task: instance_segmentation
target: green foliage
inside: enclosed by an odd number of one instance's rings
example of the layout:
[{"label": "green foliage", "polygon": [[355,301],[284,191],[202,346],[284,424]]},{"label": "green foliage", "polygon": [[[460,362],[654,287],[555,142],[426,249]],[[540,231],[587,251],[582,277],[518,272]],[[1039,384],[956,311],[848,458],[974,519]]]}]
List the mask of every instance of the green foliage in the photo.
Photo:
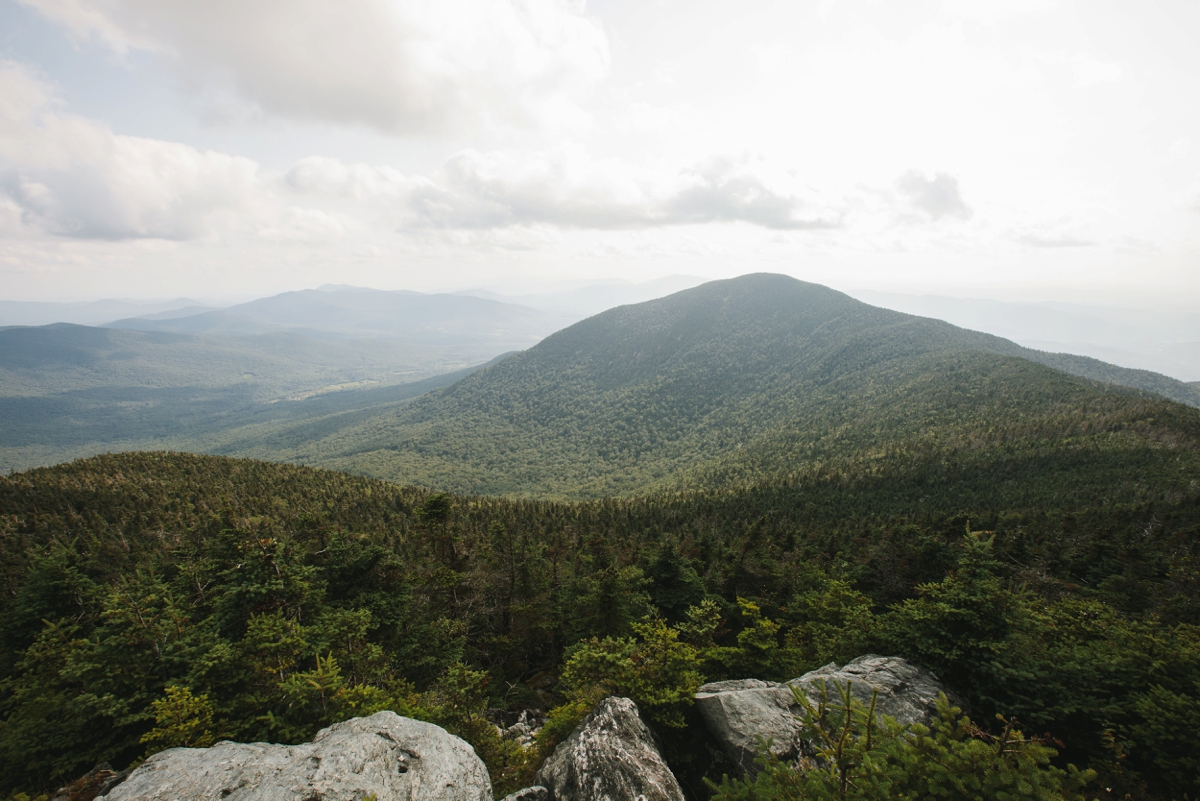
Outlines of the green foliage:
[{"label": "green foliage", "polygon": [[[1145,488],[1139,501],[1078,504],[1079,485],[1050,506],[958,505],[928,494],[901,516],[889,482],[782,483],[739,490],[574,503],[445,496],[437,516],[423,491],[317,470],[182,454],[108,456],[0,479],[0,783],[0,792],[51,790],[105,760],[121,768],[142,756],[168,688],[183,687],[212,706],[211,733],[240,740],[302,741],[337,719],[387,708],[462,732],[483,756],[499,786],[528,785],[537,756],[500,739],[483,710],[530,705],[555,707],[540,748],[567,734],[601,691],[629,693],[646,710],[689,794],[703,795],[701,775],[718,767],[680,762],[705,744],[684,739],[701,728],[688,695],[701,678],[791,678],[815,666],[872,651],[906,656],[934,669],[984,722],[998,713],[1064,741],[1057,760],[1089,766],[1136,799],[1170,798],[1195,772],[1175,721],[1187,720],[1200,678],[1200,628],[1191,617],[1188,572],[1200,530],[1200,489],[1155,495]],[[657,600],[669,605],[696,598],[696,586],[705,594],[674,619],[653,615]],[[576,652],[571,679],[546,690]],[[962,536],[968,513],[972,527],[992,533]]]},{"label": "green foliage", "polygon": [[188,687],[175,685],[166,687],[163,697],[152,702],[151,707],[156,726],[141,737],[139,741],[147,746],[147,756],[169,748],[184,747],[202,748],[212,745],[214,738],[212,730],[214,710],[206,695],[195,696]]},{"label": "green foliage", "polygon": [[631,698],[653,726],[681,728],[686,725],[685,715],[697,687],[705,681],[699,670],[701,655],[696,647],[680,639],[680,629],[668,625],[662,618],[653,617],[632,625],[634,637],[594,639],[569,649],[561,680],[570,699],[589,708],[608,695]]},{"label": "green foliage", "polygon": [[877,625],[871,599],[853,587],[852,583],[844,578],[833,578],[818,574],[812,583],[794,595],[786,610],[788,619],[795,622],[787,631],[787,644],[797,652],[800,663],[813,666],[824,665],[831,661],[846,662],[867,651]]},{"label": "green foliage", "polygon": [[753,779],[731,781],[726,777],[715,790],[714,801],[785,801],[807,799],[825,799],[841,801],[899,801],[923,799],[987,799],[997,801],[1065,801],[1083,798],[1082,787],[1095,776],[1070,765],[1064,770],[1050,764],[1056,752],[1039,738],[1026,738],[1012,722],[1001,718],[1002,730],[996,737],[978,728],[942,695],[930,728],[917,723],[905,728],[890,717],[876,714],[874,695],[868,707],[852,697],[850,685],[836,687],[832,702],[826,685],[815,704],[796,688],[792,692],[803,709],[804,728],[812,734],[812,752],[793,767],[764,752],[758,763],[760,770]]},{"label": "green foliage", "polygon": [[1200,716],[1200,682],[1190,694],[1174,693],[1158,684],[1133,697],[1133,707],[1137,714],[1137,722],[1128,728],[1133,747],[1144,752],[1155,769],[1156,783],[1177,799],[1200,797],[1200,756],[1191,738],[1182,733],[1192,732]]}]

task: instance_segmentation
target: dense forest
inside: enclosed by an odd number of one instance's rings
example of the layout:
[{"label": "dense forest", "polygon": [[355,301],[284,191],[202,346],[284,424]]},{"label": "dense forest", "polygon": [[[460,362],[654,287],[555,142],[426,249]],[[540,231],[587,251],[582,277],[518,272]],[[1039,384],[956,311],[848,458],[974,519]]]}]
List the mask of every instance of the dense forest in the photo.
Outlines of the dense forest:
[{"label": "dense forest", "polygon": [[[0,526],[4,590],[0,607],[0,779],[4,792],[42,793],[106,760],[120,767],[160,748],[220,739],[300,742],[331,721],[384,708],[441,723],[471,741],[487,762],[498,792],[525,785],[536,761],[599,695],[613,692],[633,697],[664,741],[665,754],[691,796],[703,799],[728,766],[699,759],[690,693],[704,680],[733,677],[789,678],[822,664],[872,651],[902,655],[933,668],[985,726],[1000,713],[1056,743],[1057,761],[1097,771],[1088,796],[1145,799],[1196,797],[1200,769],[1189,732],[1200,715],[1200,489],[1189,457],[1195,442],[1178,439],[1129,468],[1121,454],[1085,444],[1078,459],[1016,448],[1007,464],[991,449],[988,461],[954,463],[936,451],[812,472],[749,487],[575,502],[451,496],[308,468],[179,454],[105,456],[0,478]],[[487,709],[553,708],[537,750],[526,752],[498,738]],[[1192,411],[1178,407],[1174,437],[1193,430]],[[1112,419],[1112,440],[1138,421]]]}]

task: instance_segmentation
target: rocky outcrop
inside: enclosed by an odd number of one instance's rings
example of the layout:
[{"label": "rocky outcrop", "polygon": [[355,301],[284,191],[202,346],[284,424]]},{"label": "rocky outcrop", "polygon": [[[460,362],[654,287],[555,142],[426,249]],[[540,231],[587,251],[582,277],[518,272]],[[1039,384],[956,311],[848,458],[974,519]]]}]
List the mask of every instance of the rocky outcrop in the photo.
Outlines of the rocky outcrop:
[{"label": "rocky outcrop", "polygon": [[493,801],[488,771],[470,745],[437,726],[399,716],[391,712],[381,712],[369,717],[348,720],[320,731],[311,743],[294,746],[222,742],[205,749],[175,748],[154,755],[102,798],[106,801],[175,801],[180,798],[201,801],[358,801],[373,795],[379,801]]},{"label": "rocky outcrop", "polygon": [[636,704],[628,698],[609,697],[587,716],[565,741],[559,745],[538,772],[538,783],[548,788],[553,801],[682,801],[684,796],[676,779],[660,755],[652,734],[640,718]]},{"label": "rocky outcrop", "polygon": [[945,691],[934,674],[901,658],[865,655],[841,667],[832,663],[783,684],[751,679],[711,683],[701,686],[695,696],[696,704],[710,731],[743,774],[754,775],[760,741],[769,741],[769,752],[782,759],[795,762],[808,748],[802,724],[803,711],[792,693],[791,686],[798,687],[814,704],[819,700],[822,682],[831,701],[849,683],[851,693],[865,705],[869,703],[873,692],[877,692],[876,708],[879,713],[891,716],[904,724],[929,721],[938,693]]}]

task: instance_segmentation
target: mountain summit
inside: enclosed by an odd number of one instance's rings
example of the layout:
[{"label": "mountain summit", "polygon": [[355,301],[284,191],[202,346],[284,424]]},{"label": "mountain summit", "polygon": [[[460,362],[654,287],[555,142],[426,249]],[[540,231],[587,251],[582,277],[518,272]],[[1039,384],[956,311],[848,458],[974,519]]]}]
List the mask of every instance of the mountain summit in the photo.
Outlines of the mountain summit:
[{"label": "mountain summit", "polygon": [[[1006,340],[932,320],[873,307],[834,290],[780,275],[754,274],[689,289],[661,299],[613,309],[559,331],[532,348],[402,407],[308,423],[263,442],[241,442],[222,452],[301,461],[454,491],[582,497],[777,479],[902,454],[989,453],[1019,440],[1024,451],[1099,443],[1107,427],[1145,418],[1178,419],[1192,442],[1199,413],[1150,395],[1074,377],[1031,360],[1069,359],[1074,372],[1113,370],[1102,363],[1029,351]],[[1150,439],[1134,437],[1125,444],[1148,448]],[[1082,440],[1075,433],[1081,425],[1092,426]]]}]

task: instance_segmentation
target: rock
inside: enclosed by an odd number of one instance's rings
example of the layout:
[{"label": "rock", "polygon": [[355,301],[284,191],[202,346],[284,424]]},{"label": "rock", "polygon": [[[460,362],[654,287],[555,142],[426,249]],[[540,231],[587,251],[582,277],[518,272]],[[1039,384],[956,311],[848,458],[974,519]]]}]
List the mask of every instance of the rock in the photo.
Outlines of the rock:
[{"label": "rock", "polygon": [[505,797],[502,801],[550,801],[550,791],[545,787],[535,785],[515,792]]},{"label": "rock", "polygon": [[928,722],[934,711],[938,693],[946,691],[931,672],[897,657],[865,655],[839,668],[834,662],[783,684],[753,679],[709,683],[700,687],[695,696],[696,704],[710,731],[742,773],[752,776],[758,771],[754,761],[758,755],[759,739],[770,740],[769,752],[782,759],[794,762],[810,750],[802,725],[803,709],[796,702],[789,685],[800,688],[813,704],[819,700],[822,681],[831,700],[849,681],[852,694],[865,705],[869,704],[873,691],[878,691],[876,707],[878,713],[889,715],[906,725],[916,722]]},{"label": "rock", "polygon": [[721,745],[740,773],[752,776],[758,771],[754,761],[758,757],[759,738],[769,742],[769,752],[782,759],[792,761],[799,758],[803,727],[797,716],[801,711],[787,685],[754,679],[703,684],[694,696],[697,708],[713,736]]},{"label": "rock", "polygon": [[652,734],[640,718],[636,704],[628,698],[608,697],[581,722],[566,740],[559,745],[537,773],[538,783],[548,788],[553,801],[683,801],[684,796],[676,779],[661,757]]},{"label": "rock", "polygon": [[493,801],[488,771],[470,745],[435,725],[401,717],[392,712],[381,712],[369,717],[351,719],[319,731],[313,742],[295,746],[222,742],[205,749],[175,748],[153,755],[103,799],[107,801],[175,801],[180,798],[201,801],[357,801],[372,795],[379,801]]},{"label": "rock", "polygon": [[834,662],[787,683],[800,687],[814,704],[818,700],[822,681],[826,683],[828,697],[832,700],[837,692],[848,683],[855,698],[866,706],[870,704],[872,693],[876,691],[876,714],[889,715],[904,725],[929,722],[933,715],[939,693],[945,692],[953,703],[959,703],[953,694],[941,685],[934,673],[900,658],[865,654],[840,668]]},{"label": "rock", "polygon": [[488,715],[494,724],[502,739],[515,741],[524,748],[532,748],[537,735],[545,724],[546,716],[540,710],[527,708],[517,711],[495,710],[489,710]]},{"label": "rock", "polygon": [[49,801],[92,801],[99,796],[102,796],[125,779],[132,772],[128,769],[118,772],[114,771],[109,763],[101,762],[84,776],[68,785],[57,790]]}]

